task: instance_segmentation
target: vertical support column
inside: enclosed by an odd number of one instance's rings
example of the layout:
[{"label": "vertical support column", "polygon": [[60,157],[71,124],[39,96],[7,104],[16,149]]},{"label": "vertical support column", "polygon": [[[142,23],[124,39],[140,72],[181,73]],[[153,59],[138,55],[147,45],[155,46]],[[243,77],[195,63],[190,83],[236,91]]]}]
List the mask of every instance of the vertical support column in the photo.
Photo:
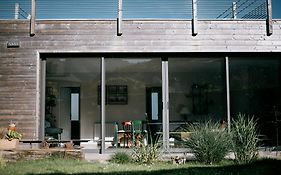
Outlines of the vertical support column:
[{"label": "vertical support column", "polygon": [[198,34],[197,25],[197,0],[192,0],[192,35],[195,36]]},{"label": "vertical support column", "polygon": [[163,133],[163,147],[164,151],[168,151],[169,149],[169,93],[168,76],[168,59],[166,58],[162,58],[162,101],[163,105],[162,114],[163,114],[162,118],[162,122],[163,128],[162,127]]},{"label": "vertical support column", "polygon": [[35,34],[35,16],[36,12],[35,14],[36,8],[36,0],[32,0],[31,8],[31,12],[30,27],[30,36],[34,36]]},{"label": "vertical support column", "polygon": [[229,75],[229,59],[226,55],[225,60],[225,64],[226,80],[226,95],[227,107],[226,111],[227,109],[227,121],[228,131],[230,132],[231,127],[230,126],[231,122],[230,119],[231,121],[230,110],[230,90]]},{"label": "vertical support column", "polygon": [[122,34],[122,10],[123,12],[122,7],[122,0],[118,0],[118,11],[117,26],[117,36],[121,36]]},{"label": "vertical support column", "polygon": [[40,79],[39,77],[40,86],[39,84],[40,89],[39,92],[40,90],[39,96],[41,97],[39,101],[40,105],[40,124],[39,126],[40,130],[39,139],[44,139],[45,131],[45,107],[46,89],[46,61],[45,59],[39,60],[41,59],[38,59],[40,63],[38,64],[40,64],[39,74]]},{"label": "vertical support column", "polygon": [[237,5],[236,1],[233,1],[232,4],[232,17],[233,19],[237,19]]},{"label": "vertical support column", "polygon": [[20,6],[19,3],[15,3],[15,19],[19,19]]},{"label": "vertical support column", "polygon": [[269,36],[273,34],[273,29],[272,14],[272,0],[267,0],[267,17],[266,22],[267,32],[267,36]]},{"label": "vertical support column", "polygon": [[101,103],[100,107],[101,113],[100,111],[101,117],[101,139],[100,137],[101,143],[100,154],[104,154],[105,152],[105,94],[106,96],[105,91],[105,60],[103,56],[101,59]]}]

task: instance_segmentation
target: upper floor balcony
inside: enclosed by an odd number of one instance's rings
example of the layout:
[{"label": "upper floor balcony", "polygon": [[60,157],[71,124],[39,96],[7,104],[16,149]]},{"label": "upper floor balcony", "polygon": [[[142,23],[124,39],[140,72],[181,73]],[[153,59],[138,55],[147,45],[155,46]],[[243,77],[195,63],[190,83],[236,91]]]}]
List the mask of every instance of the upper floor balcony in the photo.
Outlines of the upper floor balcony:
[{"label": "upper floor balcony", "polygon": [[[273,13],[273,19],[281,19],[281,14],[280,10],[281,4],[280,0],[78,0],[28,0],[0,0],[0,19],[27,19],[31,18],[32,12],[32,1],[36,4],[36,20],[90,20],[110,20],[120,18],[120,12],[123,20],[130,20],[134,19],[138,20],[142,19],[151,20],[188,20],[193,18],[194,10],[196,11],[196,17],[200,20],[214,20],[243,19],[247,20],[252,19],[267,19],[268,1],[272,1]],[[196,10],[193,5],[196,2]]]}]

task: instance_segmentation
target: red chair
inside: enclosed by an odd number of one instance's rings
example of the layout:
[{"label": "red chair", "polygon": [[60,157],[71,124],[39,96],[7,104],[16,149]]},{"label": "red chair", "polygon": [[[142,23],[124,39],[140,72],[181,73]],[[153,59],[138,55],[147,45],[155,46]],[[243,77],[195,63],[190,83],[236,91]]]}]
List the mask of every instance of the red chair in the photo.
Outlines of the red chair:
[{"label": "red chair", "polygon": [[125,148],[127,143],[127,147],[131,147],[132,143],[132,122],[130,121],[123,121],[122,124],[124,132],[124,146]]}]

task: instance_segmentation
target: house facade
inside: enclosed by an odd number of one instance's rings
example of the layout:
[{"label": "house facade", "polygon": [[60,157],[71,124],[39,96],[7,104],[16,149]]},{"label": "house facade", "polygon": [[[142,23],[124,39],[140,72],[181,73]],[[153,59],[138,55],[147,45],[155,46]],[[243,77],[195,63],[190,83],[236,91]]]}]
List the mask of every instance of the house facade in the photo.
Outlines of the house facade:
[{"label": "house facade", "polygon": [[45,127],[61,128],[60,139],[64,140],[77,139],[96,140],[101,139],[104,145],[107,137],[113,137],[115,123],[122,129],[122,121],[133,120],[144,120],[153,131],[163,132],[163,144],[169,148],[170,132],[176,131],[181,124],[201,122],[208,120],[230,122],[239,112],[257,117],[261,132],[268,140],[267,144],[274,145],[279,141],[278,134],[281,106],[280,80],[281,70],[281,20],[242,20],[238,19],[218,20],[200,20],[193,16],[193,20],[122,19],[114,20],[36,20],[32,15],[30,20],[0,20],[0,125],[5,126],[11,121],[17,122],[18,130],[23,133],[24,140],[43,140],[46,134]]}]

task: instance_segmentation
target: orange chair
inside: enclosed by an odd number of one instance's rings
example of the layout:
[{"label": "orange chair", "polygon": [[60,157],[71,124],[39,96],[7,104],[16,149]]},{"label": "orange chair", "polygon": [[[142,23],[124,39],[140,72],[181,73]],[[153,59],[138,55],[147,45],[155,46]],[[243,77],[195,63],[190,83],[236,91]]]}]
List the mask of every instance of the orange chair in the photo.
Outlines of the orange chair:
[{"label": "orange chair", "polygon": [[123,121],[122,124],[124,132],[124,146],[125,148],[127,143],[127,147],[131,147],[132,143],[131,144],[132,134],[132,122],[130,121]]}]

